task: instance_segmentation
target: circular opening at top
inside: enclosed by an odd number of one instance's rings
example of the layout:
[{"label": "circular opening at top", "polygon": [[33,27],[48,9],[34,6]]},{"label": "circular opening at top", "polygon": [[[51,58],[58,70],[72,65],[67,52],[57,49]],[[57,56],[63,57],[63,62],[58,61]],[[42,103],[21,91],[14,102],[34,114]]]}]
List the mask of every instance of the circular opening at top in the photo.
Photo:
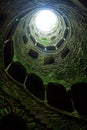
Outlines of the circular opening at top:
[{"label": "circular opening at top", "polygon": [[58,21],[57,15],[52,11],[50,10],[40,10],[37,14],[35,20],[36,27],[42,32],[47,33],[51,32],[56,26]]}]

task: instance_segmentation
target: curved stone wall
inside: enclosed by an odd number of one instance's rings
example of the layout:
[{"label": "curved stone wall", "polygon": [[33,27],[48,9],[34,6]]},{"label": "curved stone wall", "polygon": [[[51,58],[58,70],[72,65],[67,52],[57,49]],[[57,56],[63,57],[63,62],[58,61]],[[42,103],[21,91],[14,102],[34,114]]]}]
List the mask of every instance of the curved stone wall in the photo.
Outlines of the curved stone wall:
[{"label": "curved stone wall", "polygon": [[[35,12],[38,9],[42,7],[45,8],[45,5],[41,4],[38,3],[31,8],[29,8],[16,15],[7,26],[5,34],[5,36],[3,48],[3,52],[4,58],[3,56],[4,67],[3,67],[8,77],[17,84],[21,86],[24,90],[25,91],[37,100],[41,102],[46,105],[52,106],[53,108],[54,109],[66,111],[72,114],[73,112],[77,111],[77,114],[82,115],[86,115],[86,107],[85,103],[83,103],[86,96],[85,92],[87,91],[86,89],[87,85],[87,56],[86,51],[87,47],[86,42],[86,36],[87,20],[84,18],[86,17],[85,12],[81,10],[73,5],[63,1],[63,3],[59,2],[59,3],[55,2],[53,6],[48,0],[47,2],[48,6],[46,7],[52,8],[57,12],[60,14],[64,21],[65,29],[63,33],[62,33],[60,29],[61,37],[57,35],[51,37],[51,41],[52,41],[51,45],[49,45],[45,46],[37,41],[35,37],[31,34],[31,30],[29,27],[29,22]],[[68,95],[68,90],[70,90],[71,96]],[[84,87],[79,90],[82,84]],[[38,37],[38,33],[34,34]],[[77,99],[79,95],[80,99]],[[55,39],[57,40],[55,43]],[[81,81],[82,83],[81,85],[80,83]],[[80,107],[83,106],[85,107]]]}]

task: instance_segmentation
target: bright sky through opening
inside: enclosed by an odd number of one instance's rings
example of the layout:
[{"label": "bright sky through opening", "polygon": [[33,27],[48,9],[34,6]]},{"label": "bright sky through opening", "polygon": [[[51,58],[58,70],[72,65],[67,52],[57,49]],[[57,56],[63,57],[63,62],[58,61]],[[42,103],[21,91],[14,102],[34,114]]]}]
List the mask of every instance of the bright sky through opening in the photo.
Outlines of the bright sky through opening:
[{"label": "bright sky through opening", "polygon": [[36,26],[40,31],[48,33],[46,32],[49,32],[53,30],[53,29],[56,25],[58,19],[57,18],[56,14],[50,10],[41,10],[37,15],[35,19]]}]

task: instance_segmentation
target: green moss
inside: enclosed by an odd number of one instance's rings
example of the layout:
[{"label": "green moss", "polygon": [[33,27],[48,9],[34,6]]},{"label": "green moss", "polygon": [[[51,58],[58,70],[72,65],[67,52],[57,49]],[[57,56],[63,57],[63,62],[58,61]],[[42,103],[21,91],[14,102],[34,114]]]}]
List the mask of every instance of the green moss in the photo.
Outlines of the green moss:
[{"label": "green moss", "polygon": [[4,84],[1,80],[0,83],[0,88],[2,88]]},{"label": "green moss", "polygon": [[17,61],[17,58],[15,54],[14,53],[13,61]]}]

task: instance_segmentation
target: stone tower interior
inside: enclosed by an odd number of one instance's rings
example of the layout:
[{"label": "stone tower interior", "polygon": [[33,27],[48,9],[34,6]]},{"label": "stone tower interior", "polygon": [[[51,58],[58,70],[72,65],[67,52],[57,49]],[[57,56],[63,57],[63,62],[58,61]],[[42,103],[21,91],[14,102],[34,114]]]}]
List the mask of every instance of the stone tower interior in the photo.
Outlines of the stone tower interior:
[{"label": "stone tower interior", "polygon": [[0,0],[0,130],[87,130],[87,1],[77,0],[13,0]]}]

